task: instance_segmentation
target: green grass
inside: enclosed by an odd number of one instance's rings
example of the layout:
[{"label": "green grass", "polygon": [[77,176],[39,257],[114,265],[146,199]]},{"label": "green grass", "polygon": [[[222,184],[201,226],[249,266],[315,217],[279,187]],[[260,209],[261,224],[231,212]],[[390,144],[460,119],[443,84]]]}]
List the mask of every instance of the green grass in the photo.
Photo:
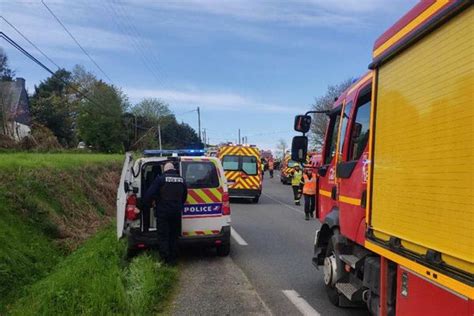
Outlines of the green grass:
[{"label": "green grass", "polygon": [[22,295],[26,287],[48,274],[61,260],[101,226],[110,222],[115,212],[115,197],[116,183],[121,164],[108,155],[72,154],[30,154],[8,153],[0,155],[0,187],[0,315],[14,300]]},{"label": "green grass", "polygon": [[101,163],[113,163],[122,162],[124,158],[124,155],[118,154],[104,154],[72,153],[0,153],[0,170],[25,169],[51,168],[60,169],[68,169],[80,166]]},{"label": "green grass", "polygon": [[177,273],[176,269],[162,266],[152,254],[146,253],[134,258],[129,264],[123,260],[126,248],[124,242],[117,242],[113,229],[109,228],[92,238],[76,251],[59,264],[51,274],[31,286],[27,294],[13,305],[8,312],[13,315],[102,315],[111,314],[134,315],[147,315],[157,313],[163,310],[163,306],[175,282]]},{"label": "green grass", "polygon": [[[177,270],[163,267],[151,253],[145,253],[128,262],[124,258],[126,246],[124,241],[118,242],[112,227],[103,230],[115,216],[115,196],[123,155],[59,153],[52,154],[34,153],[0,153],[0,315],[107,315],[111,314],[134,315],[149,315],[163,312],[176,279]],[[97,230],[102,231],[94,236]]]}]

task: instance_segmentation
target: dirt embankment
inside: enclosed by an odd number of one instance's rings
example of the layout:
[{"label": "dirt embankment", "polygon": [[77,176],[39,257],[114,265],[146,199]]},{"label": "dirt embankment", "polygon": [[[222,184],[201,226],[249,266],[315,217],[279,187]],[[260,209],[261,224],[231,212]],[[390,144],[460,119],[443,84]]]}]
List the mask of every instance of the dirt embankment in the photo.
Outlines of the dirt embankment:
[{"label": "dirt embankment", "polygon": [[33,170],[21,170],[11,173],[3,174],[0,181],[0,188],[6,196],[8,204],[12,206],[22,219],[43,229],[44,233],[67,252],[71,251],[109,222],[115,217],[116,190],[118,185],[120,165],[115,164],[84,166],[67,170],[55,170],[50,168]]},{"label": "dirt embankment", "polygon": [[[48,274],[59,262],[100,229],[111,223],[115,217],[116,191],[120,174],[121,164],[115,160],[80,164],[76,166],[60,166],[62,157],[51,156],[51,159],[57,159],[58,167],[35,168],[23,166],[12,168],[0,167],[0,240],[0,315],[5,306],[21,295],[25,288]],[[37,156],[31,155],[32,160]]]}]

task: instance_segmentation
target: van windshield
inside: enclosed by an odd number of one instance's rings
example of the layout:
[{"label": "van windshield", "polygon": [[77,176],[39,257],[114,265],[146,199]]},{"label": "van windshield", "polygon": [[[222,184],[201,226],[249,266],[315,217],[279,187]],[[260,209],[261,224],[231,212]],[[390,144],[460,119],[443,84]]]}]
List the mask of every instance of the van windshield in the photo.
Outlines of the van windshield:
[{"label": "van windshield", "polygon": [[216,167],[212,162],[192,161],[182,162],[182,175],[185,180],[187,185],[189,189],[204,188],[215,188],[219,187],[219,181]]}]

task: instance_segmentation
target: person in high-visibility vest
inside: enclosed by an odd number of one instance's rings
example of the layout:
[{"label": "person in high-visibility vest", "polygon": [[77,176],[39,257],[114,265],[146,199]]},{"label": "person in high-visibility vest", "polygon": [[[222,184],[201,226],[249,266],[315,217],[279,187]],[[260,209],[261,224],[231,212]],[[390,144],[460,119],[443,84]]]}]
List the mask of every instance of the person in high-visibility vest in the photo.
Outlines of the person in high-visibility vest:
[{"label": "person in high-visibility vest", "polygon": [[292,174],[292,178],[291,183],[294,195],[294,201],[295,205],[300,205],[300,187],[302,180],[302,171],[301,171],[299,166],[298,165],[294,167],[294,170]]},{"label": "person in high-visibility vest", "polygon": [[270,178],[273,178],[274,168],[274,162],[272,158],[268,160],[268,168],[270,176]]},{"label": "person in high-visibility vest", "polygon": [[308,168],[303,176],[304,183],[303,188],[303,193],[305,205],[304,206],[305,216],[305,220],[309,220],[309,219],[314,217],[315,204],[316,188],[316,176],[311,169]]}]

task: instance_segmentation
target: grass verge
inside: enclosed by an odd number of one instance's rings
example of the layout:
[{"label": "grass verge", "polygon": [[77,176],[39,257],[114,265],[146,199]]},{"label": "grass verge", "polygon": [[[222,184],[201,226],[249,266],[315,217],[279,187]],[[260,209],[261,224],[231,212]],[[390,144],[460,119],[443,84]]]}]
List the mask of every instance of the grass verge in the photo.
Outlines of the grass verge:
[{"label": "grass verge", "polygon": [[31,286],[27,294],[14,304],[9,311],[12,315],[75,315],[79,314],[92,315],[118,314],[127,315],[147,315],[161,312],[164,304],[175,282],[177,275],[177,269],[162,266],[151,253],[145,253],[132,259],[128,264],[123,260],[126,248],[124,243],[117,242],[113,229],[109,228],[89,240],[76,251],[61,262],[51,274]]},{"label": "grass verge", "polygon": [[2,153],[0,159],[0,316],[19,297],[23,295],[26,287],[45,276],[67,255],[88,238],[110,223],[115,216],[115,196],[121,164],[117,162],[118,158],[110,159],[111,155],[67,154],[48,154]]},{"label": "grass verge", "polygon": [[114,154],[100,154],[78,153],[31,153],[21,152],[19,153],[0,153],[0,170],[5,171],[15,169],[29,169],[29,170],[41,168],[69,169],[74,167],[97,163],[115,163],[122,162],[124,158],[124,155]]}]

